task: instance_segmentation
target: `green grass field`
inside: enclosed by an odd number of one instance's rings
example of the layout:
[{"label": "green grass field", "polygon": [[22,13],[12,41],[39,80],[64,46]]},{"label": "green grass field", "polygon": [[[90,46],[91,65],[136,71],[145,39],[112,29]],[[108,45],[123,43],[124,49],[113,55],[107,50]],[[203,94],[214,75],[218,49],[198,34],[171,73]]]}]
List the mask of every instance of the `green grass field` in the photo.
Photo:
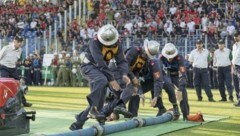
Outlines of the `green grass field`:
[{"label": "green grass field", "polygon": [[[203,91],[203,101],[198,103],[197,99],[196,94],[194,90],[188,89],[188,94],[191,114],[200,111],[204,114],[210,115],[225,116],[229,116],[229,118],[215,122],[212,122],[204,125],[186,129],[177,131],[170,133],[164,135],[170,136],[183,136],[187,135],[192,136],[192,135],[197,136],[205,135],[220,136],[226,135],[231,136],[240,136],[240,108],[233,107],[233,103],[229,102],[218,102],[212,103],[208,102],[205,94]],[[86,96],[89,92],[89,88],[75,88],[61,87],[57,88],[53,87],[30,87],[29,90],[30,90],[27,96],[27,100],[33,103],[33,107],[26,109],[29,110],[49,110],[47,109],[56,110],[67,110],[77,112],[83,110],[87,105]],[[144,107],[141,106],[139,113],[152,113],[156,114],[157,110],[150,107],[149,101],[147,100]],[[168,100],[168,98],[165,92],[163,92],[164,105],[168,108],[172,107]],[[219,100],[220,98],[218,90],[213,90],[214,98],[215,100]],[[145,95],[149,98],[150,97],[149,93]]]}]

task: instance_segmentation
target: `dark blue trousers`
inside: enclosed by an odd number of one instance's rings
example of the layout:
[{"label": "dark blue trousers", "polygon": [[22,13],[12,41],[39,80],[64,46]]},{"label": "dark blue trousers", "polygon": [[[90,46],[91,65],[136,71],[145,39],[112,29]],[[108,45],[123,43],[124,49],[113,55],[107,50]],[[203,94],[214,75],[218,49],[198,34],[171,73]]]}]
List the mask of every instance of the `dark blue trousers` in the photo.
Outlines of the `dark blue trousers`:
[{"label": "dark blue trousers", "polygon": [[[135,95],[137,96],[132,96],[129,101],[128,111],[132,113],[134,117],[135,116],[138,116],[138,111],[139,107],[140,99],[139,95]],[[141,88],[143,92],[144,93],[148,93],[146,92],[151,91],[151,96],[153,99],[154,95],[154,90],[153,92],[154,84],[153,85],[154,81],[146,80],[148,81],[142,82],[141,83]],[[162,98],[160,97],[158,97],[157,100],[157,102],[155,106],[156,107],[160,110],[165,108],[163,104]],[[161,96],[161,92],[160,92],[160,93]],[[160,90],[159,90],[160,91],[162,91]]]},{"label": "dark blue trousers", "polygon": [[41,69],[39,68],[34,68],[33,75],[34,80],[34,84],[37,85],[41,84]]},{"label": "dark blue trousers", "polygon": [[239,87],[240,83],[239,85],[240,79],[240,66],[236,65],[235,64],[234,71],[235,74],[234,79],[234,84],[236,92],[238,96],[238,100],[240,101],[240,91],[239,93],[240,85]]},{"label": "dark blue trousers", "polygon": [[205,91],[206,95],[207,95],[208,99],[212,99],[213,97],[213,95],[211,91],[209,76],[209,72],[207,68],[193,68],[194,83],[194,87],[195,86],[198,99],[202,99],[202,87]]},{"label": "dark blue trousers", "polygon": [[240,81],[239,81],[237,76],[234,72],[233,77],[233,81],[236,94],[236,98],[239,99],[240,97],[239,93],[240,89],[239,83]]},{"label": "dark blue trousers", "polygon": [[168,92],[170,102],[175,103],[176,103],[176,97],[175,92],[173,87],[172,89],[172,85],[175,85],[179,90],[177,91],[181,91],[182,95],[182,101],[180,101],[180,107],[183,114],[183,118],[184,117],[186,118],[189,114],[189,110],[188,97],[186,89],[186,86],[181,85],[180,87],[179,84],[179,78],[178,76],[174,76],[168,77],[170,76],[165,76],[164,85],[165,85],[164,90],[165,88],[167,93]]},{"label": "dark blue trousers", "polygon": [[32,85],[32,81],[31,70],[29,67],[25,67],[27,68],[24,70],[24,76],[26,79],[26,85]]},{"label": "dark blue trousers", "polygon": [[218,67],[217,71],[217,75],[219,84],[219,88],[220,94],[222,98],[222,99],[226,100],[225,88],[225,84],[226,85],[230,100],[231,99],[233,98],[233,90],[232,81],[231,70],[231,66],[227,66],[225,67]]},{"label": "dark blue trousers", "polygon": [[82,123],[83,125],[87,119],[89,118],[87,118],[89,111],[91,107],[97,107],[98,111],[102,111],[103,106],[105,98],[106,93],[106,89],[108,85],[108,81],[105,75],[97,68],[93,65],[91,64],[81,65],[81,72],[84,77],[90,82],[90,93],[87,97],[87,98],[89,105],[88,107],[77,116],[77,121]]}]

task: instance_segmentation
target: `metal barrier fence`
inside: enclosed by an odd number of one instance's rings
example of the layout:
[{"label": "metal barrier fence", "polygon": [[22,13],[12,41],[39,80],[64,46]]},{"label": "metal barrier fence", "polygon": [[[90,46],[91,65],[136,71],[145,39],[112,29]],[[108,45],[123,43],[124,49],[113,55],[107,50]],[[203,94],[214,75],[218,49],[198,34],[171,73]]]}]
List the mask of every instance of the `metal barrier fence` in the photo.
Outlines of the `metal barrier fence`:
[{"label": "metal barrier fence", "polygon": [[[195,47],[196,40],[201,38],[204,42],[205,48],[207,48],[211,50],[213,50],[218,47],[217,46],[217,41],[220,39],[216,37],[201,36],[195,35],[194,36],[190,36],[186,37],[177,36],[173,38],[160,36],[148,37],[149,40],[155,40],[159,42],[161,46],[160,51],[166,43],[170,42],[175,44],[178,49],[180,54],[183,55],[189,54]],[[24,41],[23,52],[23,58],[25,58],[29,53],[33,53],[32,51],[38,50],[42,55],[46,53],[50,54],[61,50],[61,47],[56,43],[60,41],[56,38],[50,40],[47,36],[42,36],[44,37],[32,37],[28,38]],[[133,35],[134,36],[126,36],[121,38],[121,42],[123,47],[127,48],[131,46],[142,46],[144,39],[142,38],[137,38],[137,37]],[[230,36],[225,38],[225,43],[226,47],[230,48],[230,50],[234,42],[233,38]],[[11,38],[0,39],[0,48],[8,44],[12,41],[13,37],[9,37]],[[75,49],[76,45],[77,42],[74,40],[68,45],[71,49]],[[56,41],[55,44],[48,44],[52,42],[50,41]],[[88,42],[83,42],[85,43],[87,47]],[[69,53],[72,53],[72,50],[70,50]]]}]

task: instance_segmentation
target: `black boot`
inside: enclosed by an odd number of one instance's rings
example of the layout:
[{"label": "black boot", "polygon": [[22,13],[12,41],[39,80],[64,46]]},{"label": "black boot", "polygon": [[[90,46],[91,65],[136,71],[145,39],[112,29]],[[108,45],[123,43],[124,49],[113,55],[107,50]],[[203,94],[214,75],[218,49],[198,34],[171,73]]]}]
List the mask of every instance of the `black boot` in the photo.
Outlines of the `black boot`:
[{"label": "black boot", "polygon": [[208,101],[211,102],[216,102],[213,98],[209,98]]},{"label": "black boot", "polygon": [[225,98],[221,98],[223,99],[219,100],[219,102],[226,102],[228,100]]},{"label": "black boot", "polygon": [[32,103],[24,102],[23,105],[25,107],[31,107],[32,105]]},{"label": "black boot", "polygon": [[91,118],[98,120],[102,120],[106,118],[105,117],[104,113],[97,111],[96,107],[92,107],[89,112],[90,119]]},{"label": "black boot", "polygon": [[82,129],[83,125],[84,124],[77,121],[73,123],[72,123],[70,127],[68,128],[73,131],[75,130]]},{"label": "black boot", "polygon": [[199,96],[198,101],[202,101],[202,97],[200,97]]},{"label": "black boot", "polygon": [[178,120],[178,119],[180,115],[179,109],[178,106],[174,106],[173,111],[174,116],[174,120]]},{"label": "black boot", "polygon": [[234,102],[233,96],[230,96],[229,99],[230,102]]},{"label": "black boot", "polygon": [[164,109],[159,109],[157,115],[155,116],[161,116],[163,114],[167,111],[166,108],[162,108]]},{"label": "black boot", "polygon": [[125,106],[121,104],[121,105],[116,106],[113,111],[113,113],[117,114],[117,115],[121,114],[124,115],[125,118],[132,118],[133,116],[133,114],[127,111],[125,107],[123,107]]}]

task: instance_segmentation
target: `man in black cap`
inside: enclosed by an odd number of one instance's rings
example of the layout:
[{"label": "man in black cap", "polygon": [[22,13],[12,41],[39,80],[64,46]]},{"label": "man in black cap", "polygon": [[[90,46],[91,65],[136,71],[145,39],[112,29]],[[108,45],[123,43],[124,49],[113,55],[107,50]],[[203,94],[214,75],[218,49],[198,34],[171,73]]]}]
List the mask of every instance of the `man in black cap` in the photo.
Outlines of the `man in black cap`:
[{"label": "man in black cap", "polygon": [[197,48],[192,51],[191,51],[190,55],[189,60],[193,67],[194,85],[195,86],[198,99],[198,101],[202,101],[202,95],[201,90],[203,87],[208,97],[208,101],[211,102],[215,102],[214,98],[213,100],[213,95],[211,91],[209,75],[208,66],[209,56],[209,52],[208,50],[203,48],[203,44],[202,40],[197,40],[196,42],[196,46]]},{"label": "man in black cap", "polygon": [[233,90],[232,82],[231,69],[231,53],[230,49],[226,48],[225,49],[225,44],[224,40],[219,40],[218,45],[219,49],[217,49],[214,53],[213,62],[213,66],[216,66],[217,68],[217,75],[219,84],[218,84],[221,97],[221,100],[219,101],[227,101],[226,95],[225,92],[225,83],[228,91],[229,97],[229,99],[232,103],[233,101],[233,94],[232,96]]},{"label": "man in black cap", "polygon": [[[22,51],[21,47],[23,42],[23,38],[20,36],[16,36],[13,41],[13,42],[8,45],[3,47],[0,52],[0,76],[2,77],[13,78],[17,80],[20,80],[20,76],[18,74],[16,64],[17,62],[20,58]],[[20,91],[22,95],[22,104],[26,107],[31,107],[32,105],[32,104],[27,102],[25,97],[22,91]]]},{"label": "man in black cap", "polygon": [[[239,44],[240,40],[240,31],[239,33],[238,31],[234,33],[235,44],[233,45],[232,52],[232,63],[235,76],[234,87],[235,85],[235,90],[238,91],[240,91],[237,89],[239,89],[240,73],[240,42]],[[239,92],[237,92],[238,94],[237,93],[238,97],[238,102],[237,104],[233,104],[237,107],[240,107],[240,96]]]}]

